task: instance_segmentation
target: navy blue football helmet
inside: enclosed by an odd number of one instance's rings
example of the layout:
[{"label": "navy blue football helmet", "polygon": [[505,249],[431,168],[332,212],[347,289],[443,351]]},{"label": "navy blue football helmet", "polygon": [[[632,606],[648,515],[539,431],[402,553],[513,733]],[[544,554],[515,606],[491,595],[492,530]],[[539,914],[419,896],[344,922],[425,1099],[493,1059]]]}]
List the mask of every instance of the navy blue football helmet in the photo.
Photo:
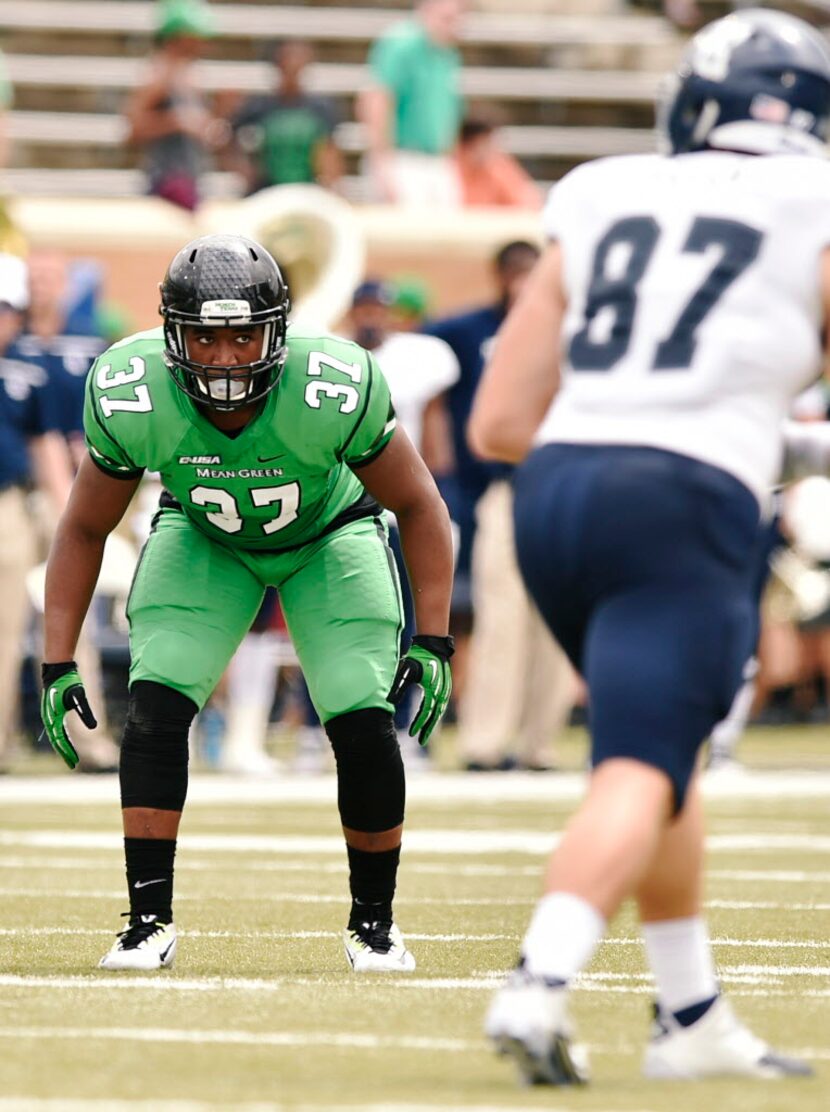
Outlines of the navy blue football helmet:
[{"label": "navy blue football helmet", "polygon": [[808,154],[825,156],[830,127],[830,48],[821,34],[807,23],[785,13],[759,9],[738,11],[708,25],[692,39],[658,107],[658,127],[664,148],[674,154],[709,149],[719,149],[758,154]]}]

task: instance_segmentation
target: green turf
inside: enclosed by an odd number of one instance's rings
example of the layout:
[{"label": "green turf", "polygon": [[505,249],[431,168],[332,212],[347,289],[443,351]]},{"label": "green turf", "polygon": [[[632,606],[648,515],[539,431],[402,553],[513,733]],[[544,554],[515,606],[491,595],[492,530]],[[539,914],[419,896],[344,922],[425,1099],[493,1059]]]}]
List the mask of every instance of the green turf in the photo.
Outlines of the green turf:
[{"label": "green turf", "polygon": [[[413,939],[419,969],[411,977],[357,978],[347,970],[338,936],[347,910],[344,854],[299,854],[187,849],[187,835],[336,835],[337,821],[331,805],[195,804],[187,812],[177,875],[180,950],[175,968],[156,975],[106,975],[95,970],[125,907],[122,863],[117,848],[53,849],[14,844],[23,831],[117,833],[117,803],[77,806],[68,783],[66,803],[38,806],[9,802],[0,815],[0,889],[0,1098],[161,1102],[187,1101],[208,1107],[242,1108],[247,1104],[331,1110],[415,1105],[434,1110],[543,1108],[611,1112],[698,1112],[824,1112],[830,1105],[830,858],[822,842],[802,849],[713,849],[708,856],[709,918],[723,981],[741,1015],[783,1049],[816,1051],[815,1080],[764,1085],[737,1081],[687,1085],[645,1083],[638,1074],[652,996],[631,910],[624,909],[573,1000],[579,1035],[592,1045],[593,1084],[583,1092],[518,1088],[511,1067],[491,1054],[480,1033],[495,974],[510,967],[540,883],[542,857],[524,853],[406,852],[399,889],[398,920],[407,935],[486,936],[473,939]],[[495,798],[481,803],[414,801],[409,810],[410,830],[549,832],[561,829],[571,807],[560,802],[505,802]],[[830,837],[827,799],[717,800],[707,806],[710,833]],[[810,730],[779,737],[777,754],[768,732],[756,731],[746,750],[751,763],[782,765],[782,744],[807,767],[826,766],[827,739]],[[566,759],[577,768],[579,738],[566,742]]]}]

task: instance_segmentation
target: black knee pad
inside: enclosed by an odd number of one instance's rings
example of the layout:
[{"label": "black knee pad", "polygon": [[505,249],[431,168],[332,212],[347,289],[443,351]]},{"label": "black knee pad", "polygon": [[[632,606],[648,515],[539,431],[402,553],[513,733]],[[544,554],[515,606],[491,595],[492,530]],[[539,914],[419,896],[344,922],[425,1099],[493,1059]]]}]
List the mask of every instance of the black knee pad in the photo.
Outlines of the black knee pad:
[{"label": "black knee pad", "polygon": [[403,823],[405,800],[405,782],[403,765],[392,715],[379,707],[349,712],[331,719],[324,726],[331,743],[337,765],[338,781],[338,804],[342,823],[346,828],[367,833],[377,833],[391,829]]},{"label": "black knee pad", "polygon": [[121,748],[120,779],[122,807],[158,808],[163,810],[182,811],[186,797],[188,772],[188,740],[189,728],[198,708],[192,700],[169,687],[152,681],[136,681],[132,686]]}]

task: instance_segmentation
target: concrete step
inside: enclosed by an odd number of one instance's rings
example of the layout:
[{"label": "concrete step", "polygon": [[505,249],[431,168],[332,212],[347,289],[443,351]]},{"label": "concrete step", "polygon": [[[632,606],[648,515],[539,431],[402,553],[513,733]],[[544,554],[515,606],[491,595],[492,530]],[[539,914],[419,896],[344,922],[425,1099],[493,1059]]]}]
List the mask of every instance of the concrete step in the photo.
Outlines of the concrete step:
[{"label": "concrete step", "polygon": [[[676,53],[677,35],[666,21],[659,17],[619,15],[601,19],[585,14],[557,15],[515,12],[508,14],[471,11],[465,23],[461,47],[467,64],[537,64],[664,68],[666,57]],[[150,49],[156,17],[153,5],[145,0],[82,0],[71,4],[63,0],[0,0],[0,29],[4,34],[4,49],[13,53],[105,55],[144,57]],[[348,9],[285,5],[264,9],[253,4],[213,4],[218,34],[209,47],[210,56],[231,60],[256,60],[262,57],[263,41],[288,36],[309,38],[328,61],[363,62],[370,42],[400,16],[397,12],[363,7]]]},{"label": "concrete step", "polygon": [[[653,100],[662,74],[649,72],[571,70],[506,67],[466,67],[462,73],[462,89],[466,96],[510,100],[570,100],[597,103],[609,102],[640,103]],[[15,86],[69,89],[101,89],[124,92],[141,84],[146,68],[142,60],[122,57],[101,57],[91,66],[89,57],[64,55],[47,56],[9,53],[6,58],[8,75]],[[271,86],[271,68],[265,62],[231,62],[206,60],[195,64],[196,81],[206,91],[237,89],[245,93],[267,91]],[[353,95],[366,85],[369,76],[366,66],[317,63],[308,68],[308,86],[311,91],[332,95]]]}]

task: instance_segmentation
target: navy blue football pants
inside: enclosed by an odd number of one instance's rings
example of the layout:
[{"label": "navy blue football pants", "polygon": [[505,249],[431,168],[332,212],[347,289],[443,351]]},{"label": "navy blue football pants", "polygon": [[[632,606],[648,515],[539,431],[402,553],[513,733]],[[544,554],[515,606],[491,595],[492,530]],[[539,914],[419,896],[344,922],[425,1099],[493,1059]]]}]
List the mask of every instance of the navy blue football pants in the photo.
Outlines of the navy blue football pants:
[{"label": "navy blue football pants", "polygon": [[665,771],[673,783],[677,809],[681,809],[700,745],[728,710],[741,681],[743,665],[752,651],[757,619],[752,577],[757,563],[759,506],[745,485],[722,470],[674,453],[644,447],[550,444],[535,450],[515,475],[516,542],[520,567],[530,592],[548,625],[588,684],[593,764],[614,757],[635,758]]}]

